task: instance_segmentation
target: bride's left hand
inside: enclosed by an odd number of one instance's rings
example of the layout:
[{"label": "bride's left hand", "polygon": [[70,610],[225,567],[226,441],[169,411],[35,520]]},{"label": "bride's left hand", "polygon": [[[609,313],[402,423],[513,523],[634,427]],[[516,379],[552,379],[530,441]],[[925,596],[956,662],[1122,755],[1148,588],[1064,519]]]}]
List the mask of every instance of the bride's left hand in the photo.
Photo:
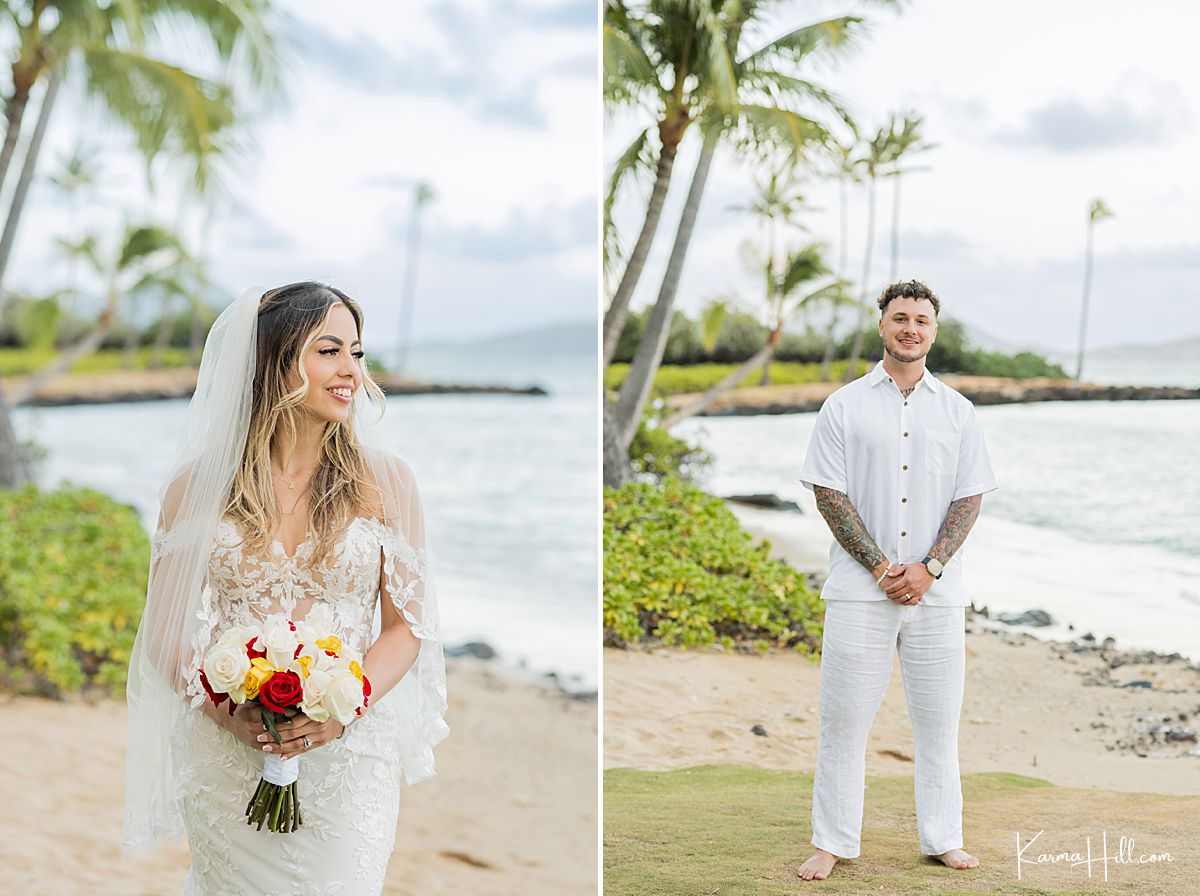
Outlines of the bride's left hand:
[{"label": "bride's left hand", "polygon": [[[319,724],[300,712],[287,722],[277,725],[283,744],[275,744],[271,735],[265,732],[259,736],[259,740],[270,747],[269,752],[280,754],[282,759],[288,759],[320,747],[341,736],[346,727],[333,718]],[[304,737],[309,739],[309,747],[304,746]]]}]

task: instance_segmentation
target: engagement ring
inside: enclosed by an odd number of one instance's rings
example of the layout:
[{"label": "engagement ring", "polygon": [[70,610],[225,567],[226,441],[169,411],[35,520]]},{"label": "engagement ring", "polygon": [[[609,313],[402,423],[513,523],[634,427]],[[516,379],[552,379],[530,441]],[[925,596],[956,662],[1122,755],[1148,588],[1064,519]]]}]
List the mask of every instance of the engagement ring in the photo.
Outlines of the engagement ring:
[{"label": "engagement ring", "polygon": [[311,747],[311,743],[308,736],[302,736],[302,739],[305,749],[309,749]]}]

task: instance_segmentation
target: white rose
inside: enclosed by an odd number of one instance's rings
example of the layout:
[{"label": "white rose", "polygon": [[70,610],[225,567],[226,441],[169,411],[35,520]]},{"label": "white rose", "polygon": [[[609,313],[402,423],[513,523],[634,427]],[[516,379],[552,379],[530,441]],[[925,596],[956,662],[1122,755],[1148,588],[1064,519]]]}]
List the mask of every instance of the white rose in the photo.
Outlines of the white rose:
[{"label": "white rose", "polygon": [[300,705],[301,711],[315,722],[322,723],[330,718],[329,712],[323,703],[328,686],[332,678],[327,672],[319,670],[310,670],[304,684],[304,701]]},{"label": "white rose", "polygon": [[[244,645],[231,642],[220,643],[210,650],[203,663],[204,672],[211,688],[218,693],[229,693],[239,703],[245,700],[244,682],[250,665]],[[242,699],[237,699],[236,693],[240,689]]]},{"label": "white rose", "polygon": [[239,645],[244,651],[246,643],[259,635],[260,631],[257,627],[247,626],[234,626],[224,631],[218,640],[217,646]]},{"label": "white rose", "polygon": [[334,674],[325,691],[323,704],[332,716],[343,725],[347,725],[355,717],[357,709],[363,705],[363,689],[361,681],[350,671]]},{"label": "white rose", "polygon": [[276,669],[287,669],[292,662],[299,642],[286,619],[278,618],[270,621],[265,628],[263,633],[258,640],[258,649],[265,651],[267,661]]}]

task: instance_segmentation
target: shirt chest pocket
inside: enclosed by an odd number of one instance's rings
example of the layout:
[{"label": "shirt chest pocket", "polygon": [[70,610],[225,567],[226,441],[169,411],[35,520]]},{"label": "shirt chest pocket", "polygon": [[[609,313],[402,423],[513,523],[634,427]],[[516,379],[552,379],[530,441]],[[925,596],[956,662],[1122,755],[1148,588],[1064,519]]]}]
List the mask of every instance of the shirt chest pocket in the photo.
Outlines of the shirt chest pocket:
[{"label": "shirt chest pocket", "polygon": [[957,432],[944,430],[928,429],[924,432],[926,469],[931,475],[942,476],[954,476],[957,471],[960,436]]}]

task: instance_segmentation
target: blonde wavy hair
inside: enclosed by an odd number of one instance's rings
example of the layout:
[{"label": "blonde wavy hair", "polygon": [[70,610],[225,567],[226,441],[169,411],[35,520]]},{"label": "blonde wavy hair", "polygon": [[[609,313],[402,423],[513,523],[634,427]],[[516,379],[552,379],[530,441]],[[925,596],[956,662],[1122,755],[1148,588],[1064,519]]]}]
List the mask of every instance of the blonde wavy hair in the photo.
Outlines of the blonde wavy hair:
[{"label": "blonde wavy hair", "polygon": [[[252,406],[246,445],[230,493],[226,511],[239,525],[245,547],[250,553],[266,554],[282,514],[272,481],[271,450],[273,444],[295,447],[300,428],[314,419],[302,405],[310,387],[303,361],[331,307],[340,302],[350,310],[361,342],[363,317],[359,304],[337,289],[318,282],[298,282],[266,291],[260,301],[257,322],[257,341]],[[367,469],[354,430],[354,414],[345,423],[325,421],[320,443],[318,462],[308,486],[308,530],[312,543],[306,564],[309,569],[323,564],[348,523],[362,512],[368,515],[379,512],[378,488],[368,480]],[[386,398],[370,374],[364,357],[360,390],[366,398],[382,407]],[[356,393],[356,403],[364,398]]]}]

